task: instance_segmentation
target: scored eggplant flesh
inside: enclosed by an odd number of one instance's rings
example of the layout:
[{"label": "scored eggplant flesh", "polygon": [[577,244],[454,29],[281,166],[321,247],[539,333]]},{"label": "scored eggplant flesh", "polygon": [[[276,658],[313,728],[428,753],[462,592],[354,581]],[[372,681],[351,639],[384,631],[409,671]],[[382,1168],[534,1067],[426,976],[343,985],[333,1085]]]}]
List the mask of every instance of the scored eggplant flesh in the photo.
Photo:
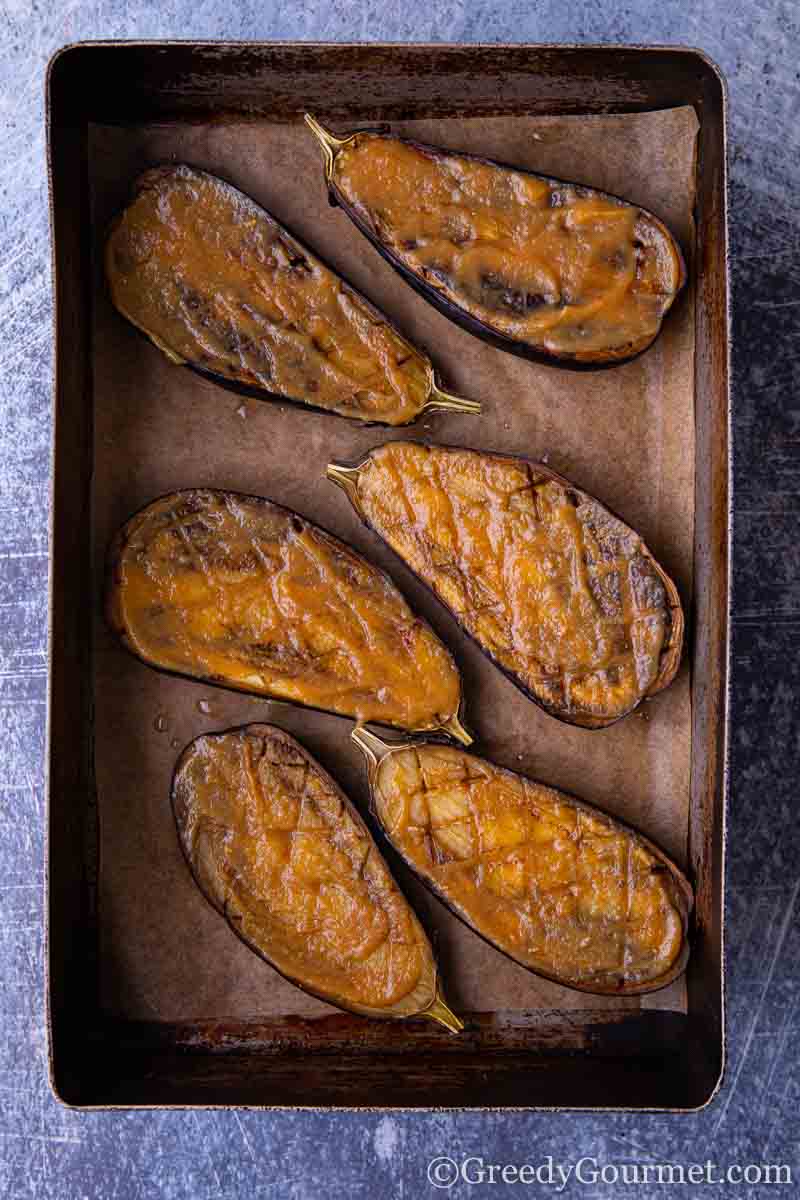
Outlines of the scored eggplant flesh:
[{"label": "scored eggplant flesh", "polygon": [[389,747],[369,731],[356,729],[352,736],[368,759],[373,811],[400,856],[456,915],[497,948],[533,972],[572,988],[602,994],[640,994],[666,986],[685,969],[689,951],[687,932],[693,890],[679,869],[644,836],[575,798],[457,749],[425,742]]},{"label": "scored eggplant flesh", "polygon": [[433,950],[414,912],[398,888],[365,825],[341,789],[297,741],[275,726],[259,724],[196,738],[182,754],[173,776],[172,801],[180,842],[195,881],[207,899],[246,944],[291,981],[317,997],[346,1010],[373,1017],[398,1018],[426,1016],[457,1033],[463,1026],[443,1002]]},{"label": "scored eggplant flesh", "polygon": [[338,139],[311,117],[305,118],[325,152],[327,182],[335,199],[382,253],[449,317],[517,352],[567,365],[607,365],[633,357],[652,343],[687,276],[680,248],[667,227],[649,211],[596,189],[388,135],[361,131]]},{"label": "scored eggplant flesh", "polygon": [[284,398],[366,422],[403,425],[432,408],[478,413],[478,403],[450,395],[437,385],[430,360],[406,340],[375,307],[322,262],[250,198],[211,174],[180,165],[150,169],[136,181],[132,203],[115,220],[106,243],[105,267],[113,304],[173,361],[186,364],[226,386],[263,396]]},{"label": "scored eggplant flesh", "polygon": [[244,691],[411,731],[439,729],[468,743],[471,739],[458,722],[462,681],[451,655],[427,625],[416,617],[389,578],[337,539],[292,512],[265,499],[207,488],[175,492],[151,503],[131,519],[116,536],[109,550],[107,602],[108,621],[129,649],[151,666]]},{"label": "scored eggplant flesh", "polygon": [[672,681],[680,662],[684,619],[676,587],[654,559],[640,537],[598,501],[543,465],[518,458],[464,449],[397,441],[377,447],[356,467],[329,464],[328,477],[344,489],[356,510],[452,612],[466,631],[527,695],[560,720],[589,728],[601,728],[617,720]]}]

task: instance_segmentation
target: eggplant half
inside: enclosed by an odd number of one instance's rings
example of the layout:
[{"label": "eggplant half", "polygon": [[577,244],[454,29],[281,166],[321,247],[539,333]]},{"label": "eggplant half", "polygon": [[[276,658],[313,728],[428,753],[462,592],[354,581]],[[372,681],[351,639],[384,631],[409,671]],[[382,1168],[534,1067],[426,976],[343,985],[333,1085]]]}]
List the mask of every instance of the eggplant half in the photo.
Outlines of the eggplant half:
[{"label": "eggplant half", "polygon": [[450,395],[437,385],[430,359],[404,339],[386,317],[248,197],[218,177],[183,165],[150,169],[136,181],[132,203],[114,221],[106,243],[105,268],[112,301],[120,312],[174,362],[184,364],[223,385],[256,397],[289,400],[364,422],[401,425],[414,421],[422,412],[438,408],[466,412],[480,412],[478,403]]},{"label": "eggplant half", "polygon": [[592,497],[545,466],[521,458],[457,448],[396,441],[374,448],[358,466],[330,463],[327,476],[344,489],[360,518],[377,532],[449,609],[482,650],[533,700],[550,714],[570,724],[596,729],[612,724],[672,681],[680,663],[684,622],[678,591],[637,534]]},{"label": "eggplant half", "polygon": [[636,356],[652,343],[687,276],[678,241],[656,216],[636,205],[596,189],[381,133],[362,131],[336,138],[308,114],[305,119],[323,148],[329,193],[386,259],[439,311],[471,332],[524,357],[572,367],[612,365]]},{"label": "eggplant half", "polygon": [[647,838],[580,800],[457,749],[425,741],[388,746],[369,731],[357,728],[351,735],[367,757],[373,811],[395,849],[424,882],[458,917],[499,950],[536,974],[581,991],[633,996],[669,985],[685,968],[689,953],[687,930],[693,899],[691,886],[677,867]]},{"label": "eggplant half", "polygon": [[182,754],[173,778],[172,803],[181,846],[193,876],[203,894],[243,942],[298,987],[342,1009],[370,1017],[395,1018],[428,1017],[455,1033],[464,1027],[444,1001],[432,948],[418,919],[400,891],[363,821],[337,784],[296,740],[272,725],[256,724],[195,739]]},{"label": "eggplant half", "polygon": [[116,535],[109,549],[106,609],[109,623],[129,649],[151,667],[208,681],[221,686],[411,731],[438,730],[469,744],[471,739],[459,722],[461,679],[451,655],[423,620],[416,617],[389,578],[340,541],[293,512],[261,498],[207,489],[192,489],[165,495],[138,512]]}]

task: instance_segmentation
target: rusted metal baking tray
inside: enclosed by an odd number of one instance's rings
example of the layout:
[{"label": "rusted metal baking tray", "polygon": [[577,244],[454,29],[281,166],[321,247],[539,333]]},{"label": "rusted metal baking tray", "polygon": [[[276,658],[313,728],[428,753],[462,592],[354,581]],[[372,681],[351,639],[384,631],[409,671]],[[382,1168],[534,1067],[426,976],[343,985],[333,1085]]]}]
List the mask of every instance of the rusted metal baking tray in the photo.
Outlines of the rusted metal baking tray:
[{"label": "rusted metal baking tray", "polygon": [[[698,50],[651,47],[94,43],[66,47],[49,65],[47,107],[55,298],[55,428],[52,518],[48,965],[50,1062],[53,1089],[63,1102],[80,1108],[127,1106],[696,1109],[712,1097],[724,1070],[723,883],[728,651],[729,489],[728,309],[724,84],[715,66]],[[300,118],[307,109],[338,130],[381,121],[471,129],[482,151],[484,131],[544,130],[519,137],[520,150],[547,158],[554,120],[594,120],[605,131],[683,107],[696,141],[696,194],[687,210],[691,285],[662,337],[690,336],[683,432],[671,412],[649,407],[649,427],[693,447],[686,470],[688,640],[683,672],[646,719],[635,716],[606,732],[571,731],[528,704],[463,637],[434,601],[356,520],[323,478],[324,456],[352,458],[387,435],[332,417],[239,399],[169,364],[112,312],[97,259],[105,226],[152,147],[188,147],[194,165],[220,169],[312,243],[336,229],[335,264],[444,362],[446,380],[469,394],[468,369],[483,370],[484,417],[445,417],[406,434],[533,454],[552,449],[555,465],[613,505],[617,477],[647,495],[649,473],[676,451],[663,440],[638,472],[625,463],[626,408],[608,430],[610,384],[649,370],[648,387],[668,387],[656,347],[634,366],[603,373],[604,402],[589,406],[591,381],[514,360],[449,325],[395,277],[340,212],[326,207],[320,162],[306,181],[294,178],[294,155],[310,155]],[[227,1003],[210,946],[234,955],[225,931],[183,874],[165,786],[180,746],[198,731],[269,719],[304,739],[364,810],[366,780],[344,720],[278,707],[234,694],[161,677],[123,653],[101,622],[100,558],[112,528],[159,492],[208,483],[263,493],[322,521],[390,572],[453,649],[462,668],[477,751],[613,807],[599,762],[611,745],[646,746],[660,763],[670,711],[685,713],[682,828],[670,828],[659,801],[642,813],[642,832],[674,842],[697,893],[688,974],[669,999],[649,1004],[566,993],[498,957],[417,890],[389,856],[435,937],[468,1029],[458,1038],[420,1023],[379,1022],[312,1008],[258,960],[242,960]],[[642,509],[646,539],[669,568],[673,552],[668,519],[650,529]],[[302,453],[274,461],[273,439],[308,439]],[[606,464],[580,449],[610,438]],[[492,1006],[468,1003],[485,984],[495,989]],[[495,369],[507,412],[486,385]],[[649,778],[659,796],[672,785],[652,769]],[[513,371],[539,370],[527,392]],[[620,491],[621,513],[637,525],[637,514]],[[186,436],[158,435],[168,420]]]}]

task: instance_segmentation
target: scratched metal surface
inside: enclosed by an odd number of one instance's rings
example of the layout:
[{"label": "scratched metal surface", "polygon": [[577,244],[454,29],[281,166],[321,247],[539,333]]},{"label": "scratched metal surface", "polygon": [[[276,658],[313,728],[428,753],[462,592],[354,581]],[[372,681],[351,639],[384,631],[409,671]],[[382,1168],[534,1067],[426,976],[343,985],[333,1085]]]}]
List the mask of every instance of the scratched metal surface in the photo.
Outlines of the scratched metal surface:
[{"label": "scratched metal surface", "polygon": [[[235,17],[225,0],[159,0],[131,5],[125,0],[57,0],[51,5],[4,0],[0,4],[0,310],[3,336],[0,342],[0,698],[4,747],[0,803],[0,1194],[12,1200],[79,1198],[320,1196],[387,1197],[434,1195],[424,1173],[434,1155],[481,1156],[487,1163],[574,1162],[587,1155],[602,1163],[714,1161],[719,1164],[789,1163],[800,1180],[798,1144],[800,990],[798,986],[800,839],[794,817],[795,782],[800,764],[800,555],[796,533],[800,501],[800,406],[798,338],[800,331],[800,218],[793,200],[800,184],[800,11],[792,0],[661,0],[602,5],[593,0],[474,4],[464,0],[411,0],[404,5],[318,0],[293,5],[243,0]],[[42,985],[43,779],[51,320],[43,129],[43,71],[50,53],[66,41],[92,37],[289,38],[502,41],[662,41],[700,45],[727,71],[731,89],[736,516],[732,774],[728,910],[730,1059],[724,1090],[708,1110],[693,1116],[203,1114],[74,1114],[57,1106],[47,1089]],[[555,1187],[461,1182],[453,1194],[549,1194]],[[712,1189],[714,1196],[791,1195],[800,1185],[789,1188],[727,1184]],[[612,1184],[572,1182],[560,1194],[595,1198],[625,1194]],[[634,1191],[646,1200],[678,1189],[644,1185]]]}]

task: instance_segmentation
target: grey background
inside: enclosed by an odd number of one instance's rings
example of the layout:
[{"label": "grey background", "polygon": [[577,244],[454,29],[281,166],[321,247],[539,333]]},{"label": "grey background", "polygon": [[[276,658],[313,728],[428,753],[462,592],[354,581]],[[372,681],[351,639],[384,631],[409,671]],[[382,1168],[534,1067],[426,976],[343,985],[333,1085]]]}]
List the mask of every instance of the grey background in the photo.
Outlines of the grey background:
[{"label": "grey background", "polygon": [[[795,813],[800,747],[800,582],[797,519],[800,508],[799,267],[800,217],[794,204],[800,181],[800,9],[793,0],[540,1],[406,0],[406,4],[316,0],[300,3],[211,0],[168,0],[137,4],[122,0],[3,0],[0,4],[0,320],[0,702],[4,749],[0,793],[0,1195],[11,1198],[268,1197],[414,1197],[438,1194],[425,1181],[426,1164],[435,1155],[481,1156],[488,1162],[574,1162],[588,1154],[603,1162],[787,1163],[795,1168],[794,1186],[643,1187],[628,1194],[739,1197],[794,1194],[800,1190],[798,1008],[800,841]],[[286,38],[481,41],[650,41],[699,45],[723,67],[730,84],[734,332],[735,512],[732,768],[728,904],[730,1057],[724,1088],[712,1106],[698,1115],[358,1115],[197,1113],[77,1114],[58,1107],[48,1091],[42,985],[43,757],[45,735],[47,523],[50,438],[51,306],[43,122],[43,75],[49,54],[67,41],[100,37]],[[451,1195],[547,1195],[556,1188],[461,1183]],[[561,1194],[589,1198],[624,1195],[627,1188],[569,1184]]]}]

